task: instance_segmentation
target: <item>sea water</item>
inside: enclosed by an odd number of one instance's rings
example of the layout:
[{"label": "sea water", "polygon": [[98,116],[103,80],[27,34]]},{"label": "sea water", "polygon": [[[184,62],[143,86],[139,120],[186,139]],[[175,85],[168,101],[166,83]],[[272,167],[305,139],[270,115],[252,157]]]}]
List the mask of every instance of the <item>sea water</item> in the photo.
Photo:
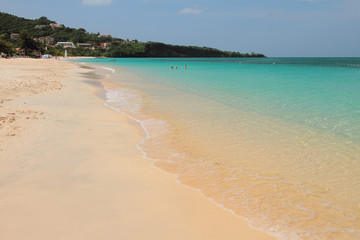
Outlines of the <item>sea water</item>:
[{"label": "sea water", "polygon": [[107,106],[126,114],[140,123],[146,132],[146,138],[138,145],[145,156],[153,161],[153,165],[176,175],[180,183],[195,188],[219,205],[248,220],[252,226],[274,235],[281,239],[360,239],[360,58],[267,58],[261,59],[175,58],[140,59],[89,59],[80,61],[102,65],[117,70],[105,86],[107,93]]}]

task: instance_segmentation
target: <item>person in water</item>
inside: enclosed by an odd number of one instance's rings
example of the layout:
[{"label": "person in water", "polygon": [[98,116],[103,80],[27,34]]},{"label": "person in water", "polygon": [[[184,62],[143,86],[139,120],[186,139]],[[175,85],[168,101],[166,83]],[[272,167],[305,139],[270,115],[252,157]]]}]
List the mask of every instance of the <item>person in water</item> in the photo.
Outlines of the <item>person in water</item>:
[{"label": "person in water", "polygon": [[185,63],[184,69],[187,69],[187,65]]},{"label": "person in water", "polygon": [[171,69],[174,69],[173,65],[172,67],[171,65]]}]

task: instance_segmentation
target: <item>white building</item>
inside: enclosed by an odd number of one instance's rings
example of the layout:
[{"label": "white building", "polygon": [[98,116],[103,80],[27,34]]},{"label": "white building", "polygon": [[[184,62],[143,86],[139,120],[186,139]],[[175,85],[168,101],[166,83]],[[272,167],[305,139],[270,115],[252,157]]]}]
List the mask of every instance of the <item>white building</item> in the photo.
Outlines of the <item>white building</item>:
[{"label": "white building", "polygon": [[71,42],[59,42],[55,45],[58,46],[62,46],[64,48],[75,48],[74,44]]},{"label": "white building", "polygon": [[48,25],[35,25],[35,27],[33,28],[40,29],[41,29],[49,27]]}]

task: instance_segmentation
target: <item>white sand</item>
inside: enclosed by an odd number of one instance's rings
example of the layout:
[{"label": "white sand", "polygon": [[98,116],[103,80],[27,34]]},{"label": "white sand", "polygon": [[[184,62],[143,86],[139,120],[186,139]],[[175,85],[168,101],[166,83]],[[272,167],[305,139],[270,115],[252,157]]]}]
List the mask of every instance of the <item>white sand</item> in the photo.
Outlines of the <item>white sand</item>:
[{"label": "white sand", "polygon": [[143,158],[136,146],[144,136],[142,129],[134,122],[119,113],[104,107],[103,100],[96,95],[97,88],[86,83],[80,73],[86,71],[73,64],[50,60],[14,59],[0,61],[0,220],[0,240],[47,240],[51,239],[102,240],[118,239],[143,240],[185,239],[189,240],[276,239],[268,235],[249,227],[245,221],[222,209],[195,191],[179,185],[173,176],[151,167],[151,162]]}]

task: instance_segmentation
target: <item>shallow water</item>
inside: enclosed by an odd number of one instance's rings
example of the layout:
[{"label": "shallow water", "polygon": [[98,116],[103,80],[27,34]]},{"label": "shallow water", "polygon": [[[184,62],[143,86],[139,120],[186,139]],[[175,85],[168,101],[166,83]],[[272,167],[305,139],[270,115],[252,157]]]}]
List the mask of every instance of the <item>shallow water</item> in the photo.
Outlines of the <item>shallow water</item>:
[{"label": "shallow water", "polygon": [[[249,220],[253,226],[283,239],[360,239],[360,81],[360,58],[268,58],[264,59],[96,59],[80,60],[105,66],[118,70],[112,75],[111,84],[107,85],[107,104],[139,121],[148,135],[139,146],[146,156],[154,161],[154,165],[177,175],[180,183],[196,188],[220,205]],[[172,70],[170,66],[179,67]]]}]

